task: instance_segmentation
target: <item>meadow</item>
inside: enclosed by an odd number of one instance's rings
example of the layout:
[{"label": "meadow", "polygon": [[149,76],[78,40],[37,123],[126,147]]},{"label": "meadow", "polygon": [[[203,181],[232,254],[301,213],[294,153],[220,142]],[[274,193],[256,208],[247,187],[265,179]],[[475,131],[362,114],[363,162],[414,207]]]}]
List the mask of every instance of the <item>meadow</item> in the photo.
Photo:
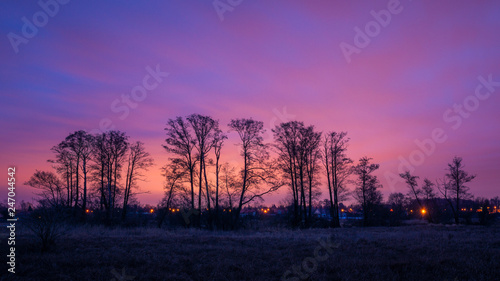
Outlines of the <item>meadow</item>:
[{"label": "meadow", "polygon": [[217,232],[192,229],[169,230],[154,228],[108,228],[101,226],[81,226],[68,228],[65,233],[49,251],[42,253],[33,235],[24,229],[19,229],[16,245],[17,265],[15,274],[5,274],[6,268],[2,272],[2,280],[249,280],[498,280],[500,275],[500,225],[490,226],[421,225],[415,226],[295,230],[270,228],[248,231]]}]

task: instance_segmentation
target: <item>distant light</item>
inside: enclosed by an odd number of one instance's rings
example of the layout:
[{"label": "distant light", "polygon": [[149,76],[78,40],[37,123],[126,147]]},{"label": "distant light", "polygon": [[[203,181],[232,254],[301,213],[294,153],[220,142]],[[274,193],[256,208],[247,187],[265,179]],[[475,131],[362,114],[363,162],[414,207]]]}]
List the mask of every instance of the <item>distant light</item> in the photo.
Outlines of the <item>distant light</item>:
[{"label": "distant light", "polygon": [[393,209],[390,209],[390,212],[393,212]]},{"label": "distant light", "polygon": [[89,213],[90,212],[89,209],[86,209],[86,213]]},{"label": "distant light", "polygon": [[426,210],[424,209],[422,209],[421,212],[423,215],[426,214]]},{"label": "distant light", "polygon": [[150,213],[153,213],[154,211],[154,209],[150,209]]},{"label": "distant light", "polygon": [[341,209],[341,212],[344,212],[344,209]]},{"label": "distant light", "polygon": [[179,212],[179,209],[176,210]]}]

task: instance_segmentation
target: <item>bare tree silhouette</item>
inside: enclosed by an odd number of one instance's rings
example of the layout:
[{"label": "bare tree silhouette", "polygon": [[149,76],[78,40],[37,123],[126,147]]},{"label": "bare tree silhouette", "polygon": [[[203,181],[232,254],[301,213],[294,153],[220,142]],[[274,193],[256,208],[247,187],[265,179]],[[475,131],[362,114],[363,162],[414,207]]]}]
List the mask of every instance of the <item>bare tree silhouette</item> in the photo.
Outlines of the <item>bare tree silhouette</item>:
[{"label": "bare tree silhouette", "polygon": [[342,195],[346,190],[345,182],[352,172],[351,164],[354,162],[346,156],[347,144],[349,140],[346,132],[331,132],[325,136],[323,143],[323,162],[326,172],[330,202],[330,207],[332,219],[332,227],[340,227],[340,221],[339,202]]},{"label": "bare tree silhouette", "polygon": [[356,183],[355,197],[362,206],[363,212],[363,225],[366,226],[371,224],[375,205],[380,205],[382,198],[380,191],[378,190],[381,186],[376,176],[371,174],[376,170],[379,169],[379,164],[374,164],[370,163],[371,158],[365,156],[360,159],[358,164],[354,168],[354,173],[358,176]]},{"label": "bare tree silhouette", "polygon": [[196,140],[192,134],[192,130],[189,126],[189,123],[185,121],[183,117],[177,117],[174,119],[169,119],[165,129],[167,137],[166,140],[166,145],[162,145],[168,152],[174,154],[177,162],[181,164],[187,169],[190,178],[191,198],[191,208],[195,209],[194,178],[194,174],[197,161],[193,151],[196,144]]},{"label": "bare tree silhouette", "polygon": [[132,188],[134,188],[137,180],[142,179],[141,171],[147,171],[149,167],[153,166],[153,160],[148,152],[145,151],[144,143],[137,141],[130,146],[128,158],[128,163],[126,175],[125,186],[123,197],[122,215],[122,219],[125,219],[127,211],[127,208],[130,197],[132,194]]},{"label": "bare tree silhouette", "polygon": [[455,197],[455,206],[456,208],[454,213],[455,219],[455,223],[459,225],[460,200],[465,199],[471,198],[473,194],[469,193],[469,188],[465,184],[473,180],[477,176],[468,173],[464,170],[464,166],[462,163],[463,159],[461,157],[455,156],[452,161],[452,162],[448,164],[448,172],[445,177],[448,179],[448,183],[443,188],[447,188],[451,196]]}]

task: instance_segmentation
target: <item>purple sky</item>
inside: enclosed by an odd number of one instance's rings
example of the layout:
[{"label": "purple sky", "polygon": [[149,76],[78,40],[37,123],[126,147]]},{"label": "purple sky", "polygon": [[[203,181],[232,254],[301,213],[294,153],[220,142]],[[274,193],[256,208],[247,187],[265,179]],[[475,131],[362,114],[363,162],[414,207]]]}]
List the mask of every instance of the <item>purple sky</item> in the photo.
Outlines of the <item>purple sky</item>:
[{"label": "purple sky", "polygon": [[[46,160],[54,157],[49,149],[73,131],[98,129],[101,122],[111,122],[114,128],[127,132],[131,139],[144,141],[156,164],[148,174],[148,182],[141,183],[141,188],[152,193],[140,196],[141,202],[156,204],[162,196],[162,180],[159,169],[168,158],[162,147],[167,118],[194,113],[207,114],[219,119],[225,131],[231,118],[251,117],[263,121],[268,130],[279,122],[297,119],[325,131],[347,131],[351,139],[348,155],[356,160],[366,154],[382,165],[378,173],[385,195],[395,191],[407,192],[404,183],[388,181],[388,176],[397,174],[401,159],[412,162],[415,175],[435,179],[444,175],[447,163],[456,155],[463,157],[467,170],[479,176],[469,185],[476,196],[491,197],[499,194],[497,177],[500,172],[500,87],[480,82],[479,77],[500,82],[500,1],[244,1],[221,14],[216,11],[212,1],[74,1],[49,7],[53,16],[44,17],[42,8],[34,1],[1,1],[0,46],[0,110],[2,170],[0,186],[6,187],[7,167],[14,165],[17,169],[18,199],[31,199],[32,190],[22,185],[37,169],[51,170]],[[143,78],[157,66],[169,76],[147,82],[154,85],[140,101],[125,103],[121,99],[143,84]],[[224,160],[236,165],[241,162],[234,145],[236,139],[232,133],[223,153]],[[428,154],[423,154],[415,142],[431,138],[434,129],[442,133],[440,143],[427,144]],[[371,10],[378,12],[389,8],[394,12],[385,27],[375,22]],[[356,27],[373,35],[367,45],[355,45]],[[346,59],[340,44],[349,44],[358,50]],[[36,32],[24,26],[23,17],[32,23],[33,15],[40,26]],[[269,198],[267,203],[277,203],[286,191]],[[0,195],[4,201],[6,191]]]}]

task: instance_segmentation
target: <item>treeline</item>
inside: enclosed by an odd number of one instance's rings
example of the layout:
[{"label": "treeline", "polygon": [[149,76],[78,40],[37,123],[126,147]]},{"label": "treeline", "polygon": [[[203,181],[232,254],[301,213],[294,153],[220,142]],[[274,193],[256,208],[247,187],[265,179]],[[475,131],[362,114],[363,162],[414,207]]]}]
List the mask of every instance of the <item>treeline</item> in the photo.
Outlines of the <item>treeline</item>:
[{"label": "treeline", "polygon": [[128,206],[134,195],[134,191],[137,186],[137,182],[143,178],[142,172],[146,171],[153,163],[153,160],[145,150],[143,142],[130,142],[128,137],[124,132],[116,131],[105,132],[100,134],[93,135],[81,130],[70,134],[61,142],[51,149],[55,154],[55,160],[49,160],[56,172],[37,170],[25,184],[33,187],[39,190],[40,204],[47,207],[72,209],[75,216],[85,218],[89,205],[104,211],[107,220],[111,220],[118,206],[121,210],[122,217],[125,218]]},{"label": "treeline", "polygon": [[[188,210],[190,220],[186,220],[186,225],[217,229],[238,228],[241,211],[247,204],[262,202],[262,196],[286,187],[289,192],[285,199],[291,212],[290,225],[306,227],[314,224],[314,206],[318,205],[323,188],[327,193],[332,227],[340,227],[339,203],[353,197],[359,203],[363,218],[363,226],[376,224],[378,211],[382,203],[381,184],[374,172],[380,167],[368,155],[355,162],[347,154],[349,139],[346,132],[321,132],[313,126],[297,121],[281,123],[271,130],[275,140],[271,143],[264,143],[264,122],[244,118],[231,120],[228,125],[229,131],[224,133],[220,128],[219,121],[209,116],[193,114],[185,117],[177,117],[168,120],[165,129],[166,138],[163,146],[170,157],[168,162],[162,167],[165,194],[157,208],[158,226],[162,225],[166,217],[177,208]],[[78,130],[52,148],[56,158],[51,161],[57,173],[37,171],[26,184],[39,189],[43,205],[68,207],[84,218],[89,204],[105,213],[108,222],[118,215],[124,220],[127,215],[127,208],[134,197],[138,181],[143,178],[142,173],[152,165],[153,161],[141,142],[130,142],[124,132],[110,131],[94,135]],[[476,177],[465,172],[461,157],[455,157],[448,166],[448,171],[443,178],[434,182],[426,178],[422,187],[417,186],[418,177],[406,172],[400,175],[407,183],[409,192],[405,195],[401,193],[391,194],[388,203],[400,206],[404,200],[415,200],[422,210],[428,210],[427,218],[433,223],[432,199],[437,198],[436,189],[450,205],[456,223],[459,223],[461,200],[472,198],[466,185]],[[233,166],[221,160],[229,133],[237,134],[239,155],[239,164]]]},{"label": "treeline", "polygon": [[[273,192],[284,186],[289,188],[291,197],[290,204],[293,214],[291,221],[292,226],[310,226],[313,221],[313,205],[320,200],[321,186],[324,174],[328,179],[328,189],[331,205],[332,226],[336,227],[340,226],[339,203],[347,197],[347,183],[354,183],[356,187],[354,194],[362,205],[365,213],[365,224],[369,224],[369,214],[375,205],[381,202],[380,184],[373,172],[379,168],[378,164],[371,163],[372,158],[364,157],[356,165],[345,155],[349,139],[346,132],[331,132],[324,135],[313,126],[297,121],[282,123],[272,129],[274,142],[270,144],[263,144],[264,129],[263,122],[250,119],[232,119],[228,125],[230,132],[235,132],[238,137],[238,145],[241,158],[238,170],[227,163],[220,164],[221,152],[227,135],[219,129],[219,121],[207,116],[193,114],[186,117],[179,117],[168,120],[165,130],[167,135],[165,149],[172,155],[165,169],[167,195],[162,206],[167,210],[174,205],[188,207],[197,211],[193,221],[200,226],[203,215],[207,219],[203,223],[210,228],[224,228],[224,223],[237,228],[242,208],[246,205],[257,200],[263,201],[262,196]],[[221,214],[221,208],[232,211]],[[348,180],[352,174],[357,180]],[[207,176],[208,170],[212,177]]]}]

